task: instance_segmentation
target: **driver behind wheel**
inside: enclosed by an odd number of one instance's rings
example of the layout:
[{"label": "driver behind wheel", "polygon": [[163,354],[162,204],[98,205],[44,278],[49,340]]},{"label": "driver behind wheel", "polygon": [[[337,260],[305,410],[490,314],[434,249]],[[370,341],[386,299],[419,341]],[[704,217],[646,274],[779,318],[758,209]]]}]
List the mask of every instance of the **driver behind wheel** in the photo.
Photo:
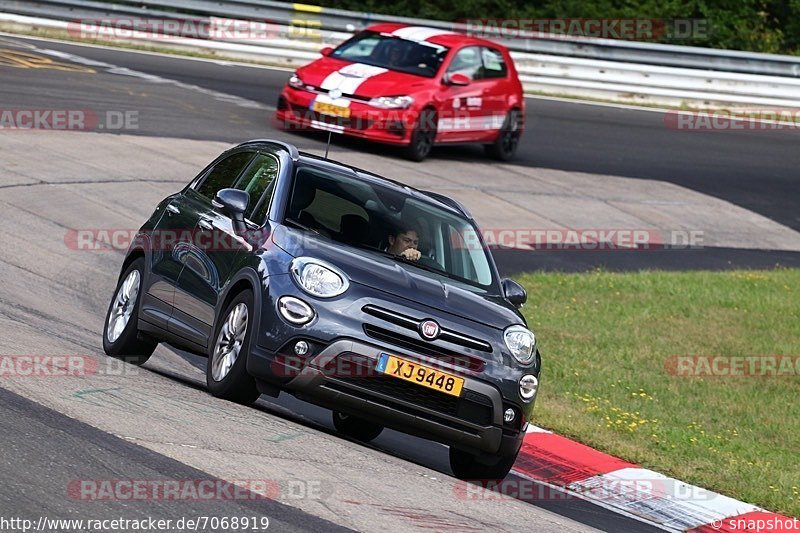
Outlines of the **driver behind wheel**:
[{"label": "driver behind wheel", "polygon": [[418,249],[419,243],[418,232],[413,227],[407,226],[396,226],[390,230],[388,237],[389,246],[387,251],[393,254],[404,258],[411,261],[418,261],[422,255]]}]

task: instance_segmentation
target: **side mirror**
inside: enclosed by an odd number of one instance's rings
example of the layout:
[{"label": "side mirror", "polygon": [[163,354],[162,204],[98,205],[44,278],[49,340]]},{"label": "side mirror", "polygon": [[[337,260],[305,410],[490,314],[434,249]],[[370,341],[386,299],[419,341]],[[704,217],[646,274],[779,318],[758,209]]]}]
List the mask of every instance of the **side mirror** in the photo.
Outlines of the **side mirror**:
[{"label": "side mirror", "polygon": [[504,295],[507,300],[518,308],[522,306],[527,300],[527,293],[521,285],[509,278],[501,279],[501,283]]},{"label": "side mirror", "polygon": [[247,228],[244,217],[244,213],[249,205],[250,196],[248,192],[236,189],[226,188],[217,192],[214,202],[214,206],[222,211],[222,213],[231,218],[233,222],[233,229],[237,234],[246,232]]},{"label": "side mirror", "polygon": [[463,74],[457,73],[453,73],[445,77],[445,83],[449,85],[458,86],[464,86],[469,85],[471,81],[469,77]]},{"label": "side mirror", "polygon": [[320,52],[321,55],[326,57],[330,55],[333,52],[334,48],[329,46],[321,49]]}]

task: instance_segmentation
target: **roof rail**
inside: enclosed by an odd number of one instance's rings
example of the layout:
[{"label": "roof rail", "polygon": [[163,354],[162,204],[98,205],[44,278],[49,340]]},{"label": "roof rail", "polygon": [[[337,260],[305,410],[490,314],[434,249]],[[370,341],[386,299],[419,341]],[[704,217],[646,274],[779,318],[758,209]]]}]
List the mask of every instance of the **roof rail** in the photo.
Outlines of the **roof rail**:
[{"label": "roof rail", "polygon": [[292,144],[286,142],[273,139],[254,139],[240,144],[240,146],[259,143],[264,143],[275,144],[288,151],[293,162],[299,161],[299,152],[296,146]]},{"label": "roof rail", "polygon": [[430,191],[424,190],[420,190],[420,192],[433,198],[459,211],[470,219],[472,216],[468,209],[462,204],[456,200],[450,197],[437,193]]}]

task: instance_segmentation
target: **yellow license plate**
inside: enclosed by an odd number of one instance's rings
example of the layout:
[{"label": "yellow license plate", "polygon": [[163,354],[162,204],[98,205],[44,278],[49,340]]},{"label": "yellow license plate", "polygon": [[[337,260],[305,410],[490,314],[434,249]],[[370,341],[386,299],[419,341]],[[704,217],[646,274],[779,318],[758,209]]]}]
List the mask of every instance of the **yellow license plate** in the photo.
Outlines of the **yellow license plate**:
[{"label": "yellow license plate", "polygon": [[441,371],[387,354],[383,352],[378,359],[377,370],[389,376],[407,381],[454,396],[460,396],[464,383],[464,379]]},{"label": "yellow license plate", "polygon": [[341,106],[319,101],[315,101],[313,104],[312,109],[317,112],[328,115],[345,118],[350,118],[351,110],[347,107]]}]

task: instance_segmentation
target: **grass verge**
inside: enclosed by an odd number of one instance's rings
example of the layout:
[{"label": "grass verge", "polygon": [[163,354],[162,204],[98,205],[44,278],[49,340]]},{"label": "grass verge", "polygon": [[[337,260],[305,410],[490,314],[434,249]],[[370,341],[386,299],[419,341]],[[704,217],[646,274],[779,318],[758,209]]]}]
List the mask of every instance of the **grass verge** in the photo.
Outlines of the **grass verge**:
[{"label": "grass verge", "polygon": [[[523,311],[532,329],[537,333],[543,356],[543,380],[534,423],[645,467],[789,516],[800,516],[800,306],[800,269],[778,269],[769,271],[611,273],[599,271],[583,274],[536,273],[519,276],[530,297]],[[794,356],[793,374],[780,376],[712,377],[698,364],[694,367],[704,375],[691,377],[676,375],[674,356],[776,356]]]}]

